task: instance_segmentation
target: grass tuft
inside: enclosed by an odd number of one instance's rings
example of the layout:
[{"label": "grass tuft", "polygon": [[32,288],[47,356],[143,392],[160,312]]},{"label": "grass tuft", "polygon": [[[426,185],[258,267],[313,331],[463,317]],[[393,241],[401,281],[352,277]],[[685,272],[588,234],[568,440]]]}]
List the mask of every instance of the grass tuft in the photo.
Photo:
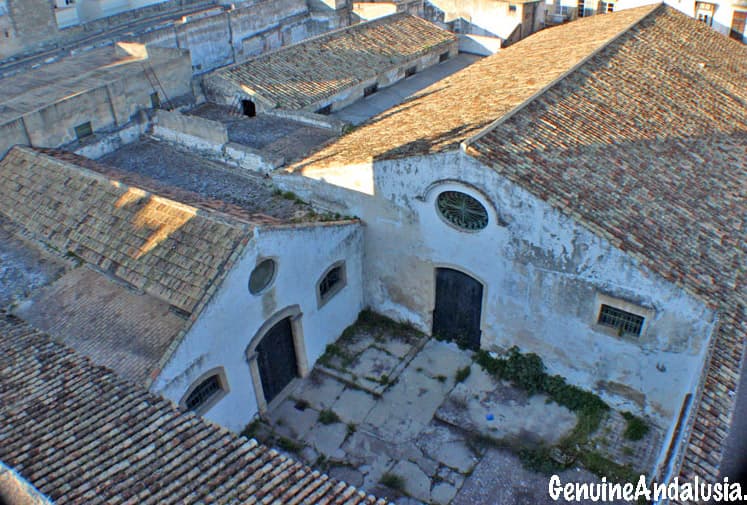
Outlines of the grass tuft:
[{"label": "grass tuft", "polygon": [[319,414],[318,421],[324,425],[328,425],[341,422],[339,416],[335,412],[330,409],[324,409]]},{"label": "grass tuft", "polygon": [[467,379],[470,376],[471,372],[471,366],[468,365],[464,367],[457,370],[455,374],[455,381],[456,383],[460,383]]},{"label": "grass tuft", "polygon": [[392,489],[399,491],[403,491],[405,486],[405,481],[403,477],[399,475],[390,472],[386,472],[380,479],[380,483]]}]

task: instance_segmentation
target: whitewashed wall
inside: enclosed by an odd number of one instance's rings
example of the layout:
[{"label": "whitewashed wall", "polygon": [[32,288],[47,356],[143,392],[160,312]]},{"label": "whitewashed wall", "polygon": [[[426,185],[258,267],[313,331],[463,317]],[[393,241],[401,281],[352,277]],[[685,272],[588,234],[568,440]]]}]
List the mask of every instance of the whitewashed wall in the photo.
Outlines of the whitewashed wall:
[{"label": "whitewashed wall", "polygon": [[[354,322],[363,306],[362,291],[362,232],[360,224],[306,226],[259,230],[247,246],[242,256],[153,384],[151,389],[178,403],[193,382],[205,372],[220,366],[225,368],[230,392],[202,416],[234,431],[240,431],[257,412],[257,404],[245,351],[250,342],[265,321],[286,307],[299,304],[302,314],[302,325],[308,362],[311,367],[328,344],[336,340],[345,328]],[[347,285],[321,308],[317,307],[316,284],[327,268],[340,259],[346,261]],[[275,258],[278,263],[276,278],[271,288],[258,296],[248,293],[248,279],[257,262],[264,258]]]},{"label": "whitewashed wall", "polygon": [[[375,169],[367,165],[317,173],[313,179],[296,175],[276,175],[275,182],[309,199],[360,217],[365,224],[365,269],[366,304],[397,319],[408,319],[429,333],[435,300],[435,267],[445,266],[462,270],[483,282],[482,348],[502,350],[512,345],[540,354],[552,373],[560,373],[572,382],[597,391],[613,404],[652,414],[667,424],[679,410],[685,393],[692,390],[698,377],[713,324],[713,313],[683,291],[640,266],[629,257],[536,197],[469,157],[461,152],[377,163]],[[621,338],[597,325],[597,293],[618,296],[656,310],[641,339]],[[490,225],[478,234],[459,231],[444,222],[435,209],[435,197],[444,189],[457,189],[477,197],[490,211]]]}]

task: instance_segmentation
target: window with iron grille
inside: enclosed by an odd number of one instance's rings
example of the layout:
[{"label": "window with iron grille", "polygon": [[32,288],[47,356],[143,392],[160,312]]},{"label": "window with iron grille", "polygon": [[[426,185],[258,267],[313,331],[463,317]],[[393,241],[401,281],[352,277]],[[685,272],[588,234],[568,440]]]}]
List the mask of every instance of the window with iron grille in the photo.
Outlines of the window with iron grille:
[{"label": "window with iron grille", "polygon": [[92,125],[90,121],[89,121],[76,126],[75,127],[75,132],[76,136],[79,140],[92,135],[93,134]]},{"label": "window with iron grille", "polygon": [[645,318],[641,316],[622,310],[616,308],[602,303],[598,319],[598,323],[607,326],[617,328],[621,335],[629,335],[640,336]]},{"label": "window with iron grille", "polygon": [[221,382],[218,375],[215,374],[210,376],[197,386],[189,395],[185,401],[185,406],[190,410],[197,410],[215,396],[222,392]]},{"label": "window with iron grille", "polygon": [[340,262],[340,263],[330,268],[323,276],[318,285],[318,298],[319,306],[323,305],[345,286],[346,282],[345,262]]}]

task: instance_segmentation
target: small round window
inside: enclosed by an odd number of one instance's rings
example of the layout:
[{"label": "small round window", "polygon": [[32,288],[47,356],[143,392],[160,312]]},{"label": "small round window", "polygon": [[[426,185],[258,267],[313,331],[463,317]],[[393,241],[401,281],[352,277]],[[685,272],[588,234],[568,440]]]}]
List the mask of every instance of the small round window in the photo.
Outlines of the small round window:
[{"label": "small round window", "polygon": [[258,294],[269,286],[274,279],[276,270],[276,262],[271,259],[265,259],[258,264],[251,273],[249,280],[249,291],[253,294]]},{"label": "small round window", "polygon": [[461,192],[455,191],[444,191],[437,198],[437,208],[441,215],[450,223],[461,229],[472,231],[484,229],[488,223],[488,214],[486,208],[476,199],[471,196]]}]

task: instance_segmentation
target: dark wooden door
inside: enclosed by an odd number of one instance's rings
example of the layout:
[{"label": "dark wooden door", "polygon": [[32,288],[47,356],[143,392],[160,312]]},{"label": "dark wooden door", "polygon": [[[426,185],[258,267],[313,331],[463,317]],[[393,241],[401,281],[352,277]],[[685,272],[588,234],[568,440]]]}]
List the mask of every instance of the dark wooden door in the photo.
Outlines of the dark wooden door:
[{"label": "dark wooden door", "polygon": [[479,349],[481,332],[480,327],[483,287],[481,283],[468,275],[452,269],[444,268],[437,268],[436,273],[436,296],[432,331],[434,336],[456,342],[463,347],[474,349]]},{"label": "dark wooden door", "polygon": [[285,318],[270,329],[256,348],[258,367],[266,402],[271,402],[294,378],[298,376],[296,355],[293,340],[292,330],[289,318]]}]

